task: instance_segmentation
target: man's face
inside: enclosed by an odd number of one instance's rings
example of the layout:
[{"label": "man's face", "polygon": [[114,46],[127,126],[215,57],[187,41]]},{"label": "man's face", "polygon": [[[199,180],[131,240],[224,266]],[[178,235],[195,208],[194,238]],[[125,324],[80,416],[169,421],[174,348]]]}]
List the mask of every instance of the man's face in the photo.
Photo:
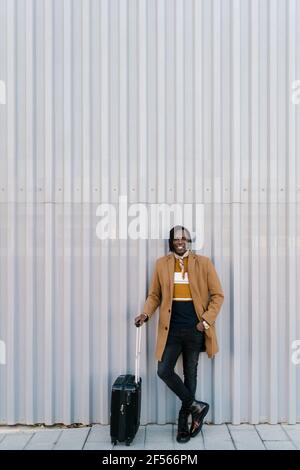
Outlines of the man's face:
[{"label": "man's face", "polygon": [[187,248],[187,244],[188,242],[187,237],[184,231],[182,230],[178,231],[176,231],[174,235],[173,245],[175,253],[181,256],[186,252]]}]

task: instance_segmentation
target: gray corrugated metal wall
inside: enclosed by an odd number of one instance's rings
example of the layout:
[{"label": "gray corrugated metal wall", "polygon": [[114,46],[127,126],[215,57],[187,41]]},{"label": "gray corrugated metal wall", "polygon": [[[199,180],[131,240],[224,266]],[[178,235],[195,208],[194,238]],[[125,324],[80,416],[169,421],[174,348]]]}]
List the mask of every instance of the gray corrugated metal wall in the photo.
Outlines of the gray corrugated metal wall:
[{"label": "gray corrugated metal wall", "polygon": [[[109,397],[112,380],[120,373],[134,368],[134,331],[132,321],[143,305],[155,258],[166,253],[165,241],[139,240],[101,241],[96,237],[97,209],[100,202],[118,203],[119,195],[128,195],[128,203],[203,203],[205,217],[203,254],[212,257],[225,290],[225,301],[217,324],[221,351],[213,362],[200,355],[198,396],[212,404],[210,418],[215,422],[295,422],[300,420],[300,367],[291,363],[292,341],[299,339],[300,183],[300,105],[292,104],[292,82],[300,78],[300,1],[291,0],[0,0],[0,80],[6,83],[6,105],[0,105],[0,247],[0,340],[6,344],[6,365],[0,363],[0,423],[109,422]],[[144,332],[142,356],[143,397],[142,421],[163,423],[175,420],[178,403],[157,376],[154,355],[156,325],[154,320]]]}]

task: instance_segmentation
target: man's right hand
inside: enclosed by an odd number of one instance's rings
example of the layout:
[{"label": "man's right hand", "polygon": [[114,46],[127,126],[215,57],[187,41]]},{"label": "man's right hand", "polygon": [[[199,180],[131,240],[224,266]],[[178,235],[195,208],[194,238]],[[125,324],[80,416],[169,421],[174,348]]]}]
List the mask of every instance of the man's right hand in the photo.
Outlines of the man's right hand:
[{"label": "man's right hand", "polygon": [[135,326],[138,327],[142,326],[144,322],[148,319],[148,316],[145,314],[143,313],[141,314],[135,318],[134,323],[135,321]]}]

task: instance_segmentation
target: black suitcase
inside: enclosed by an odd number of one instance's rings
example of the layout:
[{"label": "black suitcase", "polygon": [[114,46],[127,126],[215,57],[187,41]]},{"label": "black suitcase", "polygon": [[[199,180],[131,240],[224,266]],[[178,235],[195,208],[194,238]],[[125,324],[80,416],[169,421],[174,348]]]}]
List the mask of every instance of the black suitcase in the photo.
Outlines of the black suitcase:
[{"label": "black suitcase", "polygon": [[125,442],[126,445],[130,445],[134,438],[139,428],[140,422],[141,400],[141,389],[142,381],[139,375],[140,341],[141,343],[141,328],[137,328],[136,349],[135,375],[129,374],[119,376],[115,381],[112,387],[111,400],[110,429],[111,441],[114,445],[118,442]]}]

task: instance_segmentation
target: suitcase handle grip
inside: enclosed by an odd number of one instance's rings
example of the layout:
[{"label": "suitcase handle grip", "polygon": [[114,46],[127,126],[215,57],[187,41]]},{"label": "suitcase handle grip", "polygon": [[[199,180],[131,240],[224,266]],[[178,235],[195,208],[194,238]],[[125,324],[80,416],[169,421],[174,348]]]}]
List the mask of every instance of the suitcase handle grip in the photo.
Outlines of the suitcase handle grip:
[{"label": "suitcase handle grip", "polygon": [[138,383],[140,378],[140,362],[141,346],[142,326],[138,328],[136,328],[136,342],[135,361],[135,382]]}]

